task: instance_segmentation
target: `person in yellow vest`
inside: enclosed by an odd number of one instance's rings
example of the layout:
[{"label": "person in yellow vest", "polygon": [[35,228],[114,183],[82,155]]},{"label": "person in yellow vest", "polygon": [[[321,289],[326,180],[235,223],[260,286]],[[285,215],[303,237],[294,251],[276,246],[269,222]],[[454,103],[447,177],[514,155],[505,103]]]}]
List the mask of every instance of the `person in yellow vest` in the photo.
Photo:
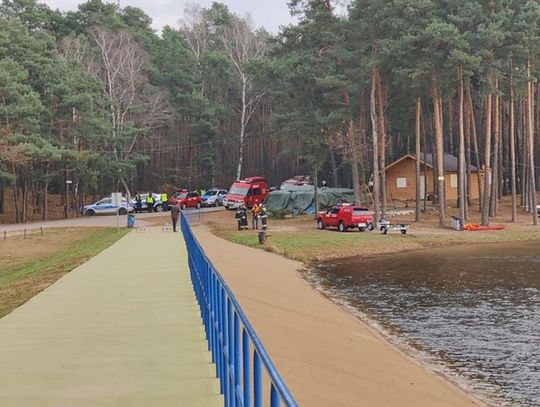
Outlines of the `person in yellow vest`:
[{"label": "person in yellow vest", "polygon": [[258,201],[259,200],[256,200],[252,209],[251,208],[252,216],[252,228],[258,230],[258,223],[260,208]]},{"label": "person in yellow vest", "polygon": [[154,197],[152,192],[149,192],[146,198],[147,209],[148,213],[149,213],[153,212],[154,206],[155,200],[154,202]]},{"label": "person in yellow vest", "polygon": [[166,192],[164,192],[161,194],[161,198],[162,208],[164,212],[165,212],[169,210],[168,200],[168,196]]}]

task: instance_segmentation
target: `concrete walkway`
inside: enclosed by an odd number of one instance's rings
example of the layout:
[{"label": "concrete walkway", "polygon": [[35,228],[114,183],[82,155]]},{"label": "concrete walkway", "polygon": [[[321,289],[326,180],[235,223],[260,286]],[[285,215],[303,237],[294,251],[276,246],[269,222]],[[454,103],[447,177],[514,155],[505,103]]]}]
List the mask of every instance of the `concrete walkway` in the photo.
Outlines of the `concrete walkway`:
[{"label": "concrete walkway", "polygon": [[151,228],[144,232],[132,232],[114,245],[69,274],[0,321],[0,407],[51,406],[144,406],[207,407],[222,406],[223,402],[205,339],[199,312],[190,282],[185,247],[180,234],[163,233],[160,228]]}]

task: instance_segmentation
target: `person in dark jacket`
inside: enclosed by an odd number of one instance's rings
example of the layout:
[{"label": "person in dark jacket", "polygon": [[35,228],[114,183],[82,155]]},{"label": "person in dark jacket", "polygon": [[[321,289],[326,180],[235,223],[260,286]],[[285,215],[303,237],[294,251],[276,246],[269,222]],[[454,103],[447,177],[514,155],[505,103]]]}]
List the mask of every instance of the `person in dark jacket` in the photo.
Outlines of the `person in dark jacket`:
[{"label": "person in dark jacket", "polygon": [[142,211],[142,199],[140,193],[137,193],[135,197],[135,213],[141,213]]},{"label": "person in dark jacket", "polygon": [[261,220],[262,226],[262,230],[265,231],[267,230],[268,220],[268,212],[266,207],[264,203],[262,203],[259,208],[259,216]]},{"label": "person in dark jacket", "polygon": [[241,205],[237,210],[235,216],[236,219],[238,223],[238,230],[248,230],[247,209],[245,205]]},{"label": "person in dark jacket", "polygon": [[172,204],[174,205],[170,205],[171,217],[173,229],[173,232],[176,232],[176,228],[179,218],[180,212],[180,208],[176,205]]}]

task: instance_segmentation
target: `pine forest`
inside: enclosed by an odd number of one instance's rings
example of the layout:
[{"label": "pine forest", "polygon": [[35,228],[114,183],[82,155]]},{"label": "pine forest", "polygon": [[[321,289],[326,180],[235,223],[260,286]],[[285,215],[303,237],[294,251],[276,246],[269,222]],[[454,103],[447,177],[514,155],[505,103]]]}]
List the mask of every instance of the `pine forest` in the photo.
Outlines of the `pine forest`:
[{"label": "pine forest", "polygon": [[[73,182],[69,198],[74,208],[113,191],[129,192],[178,188],[228,187],[236,178],[263,174],[273,186],[297,174],[306,174],[337,187],[353,188],[355,203],[368,205],[384,218],[389,205],[384,167],[404,155],[434,154],[434,184],[426,187],[436,198],[440,226],[449,225],[449,207],[459,208],[460,219],[480,219],[484,226],[499,214],[500,199],[512,196],[512,220],[521,212],[530,212],[531,223],[537,224],[537,192],[540,181],[540,17],[540,1],[530,0],[352,0],[345,9],[330,0],[291,0],[288,7],[299,20],[273,34],[255,26],[248,16],[238,16],[218,1],[206,8],[191,3],[176,26],[154,31],[150,17],[139,9],[93,0],[80,4],[75,12],[60,12],[34,0],[3,0],[0,6],[0,213],[9,200],[15,208],[17,222],[25,222],[30,211],[38,212],[43,220],[49,218],[48,195],[63,194],[66,179]],[[458,157],[458,202],[445,198],[445,153]],[[420,221],[425,203],[420,197],[421,165],[416,163],[416,218]],[[478,200],[471,200],[472,176],[476,178]],[[471,165],[482,170],[472,173]]]}]

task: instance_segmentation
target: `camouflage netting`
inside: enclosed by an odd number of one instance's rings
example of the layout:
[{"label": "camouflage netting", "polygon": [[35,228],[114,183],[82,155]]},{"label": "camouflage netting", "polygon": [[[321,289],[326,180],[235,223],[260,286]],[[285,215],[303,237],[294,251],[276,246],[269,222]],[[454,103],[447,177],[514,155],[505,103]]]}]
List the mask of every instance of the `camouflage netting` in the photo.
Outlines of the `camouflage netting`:
[{"label": "camouflage netting", "polygon": [[[266,199],[266,205],[269,210],[286,210],[296,214],[304,213],[313,214],[315,210],[314,207],[314,191],[313,186],[302,186],[300,187],[291,187],[283,191],[283,189],[271,192]],[[353,202],[353,190],[349,189],[331,188],[319,188],[319,209],[321,210],[342,202]]]}]

